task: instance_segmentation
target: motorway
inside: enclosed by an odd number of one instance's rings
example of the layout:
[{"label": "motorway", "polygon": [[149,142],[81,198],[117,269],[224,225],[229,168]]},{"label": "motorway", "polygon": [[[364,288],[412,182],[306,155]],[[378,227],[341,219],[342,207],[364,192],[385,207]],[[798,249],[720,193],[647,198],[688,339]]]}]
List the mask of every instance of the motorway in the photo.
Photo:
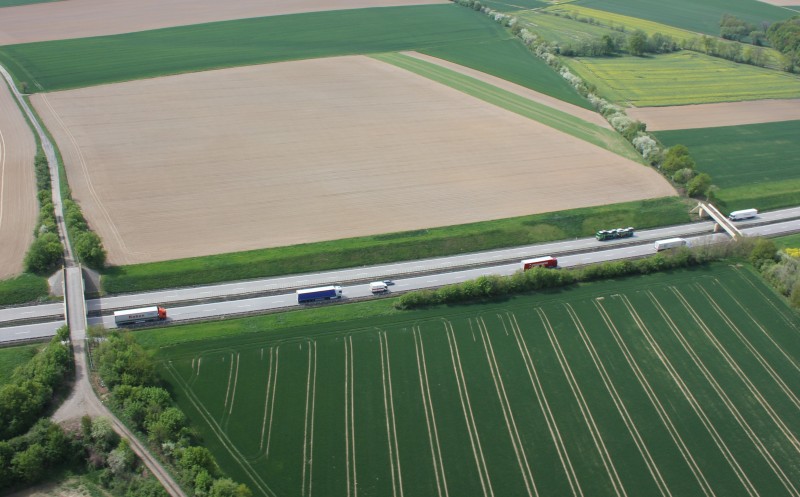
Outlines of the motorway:
[{"label": "motorway", "polygon": [[[589,238],[440,258],[309,274],[117,296],[87,301],[87,311],[95,316],[88,319],[88,325],[103,325],[108,328],[115,327],[111,310],[149,305],[177,303],[168,307],[169,322],[182,322],[256,313],[298,306],[293,289],[337,283],[343,286],[343,301],[372,297],[367,283],[372,280],[395,278],[395,285],[390,287],[390,293],[442,286],[486,275],[509,275],[518,270],[520,259],[542,255],[558,255],[559,267],[570,267],[604,261],[647,256],[653,253],[652,240],[678,236],[686,237],[692,245],[716,243],[730,239],[726,234],[708,234],[714,225],[710,221],[637,232],[635,239],[601,242]],[[63,324],[63,303],[0,309],[0,327],[0,339],[0,343],[49,337]],[[800,231],[800,207],[762,214],[758,218],[736,223],[747,236],[774,236]],[[32,319],[47,320],[36,324],[14,325],[15,321]]]}]

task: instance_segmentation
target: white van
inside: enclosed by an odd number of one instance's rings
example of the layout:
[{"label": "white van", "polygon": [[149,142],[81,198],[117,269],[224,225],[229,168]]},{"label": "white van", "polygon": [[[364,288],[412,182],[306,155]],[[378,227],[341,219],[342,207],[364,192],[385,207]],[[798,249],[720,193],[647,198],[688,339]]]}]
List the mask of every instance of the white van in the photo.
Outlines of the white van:
[{"label": "white van", "polygon": [[383,293],[388,292],[388,286],[386,283],[382,282],[374,282],[370,283],[370,289],[373,294],[379,294]]},{"label": "white van", "polygon": [[757,216],[758,212],[756,209],[746,209],[744,210],[734,211],[729,214],[729,220],[735,221],[753,218]]}]

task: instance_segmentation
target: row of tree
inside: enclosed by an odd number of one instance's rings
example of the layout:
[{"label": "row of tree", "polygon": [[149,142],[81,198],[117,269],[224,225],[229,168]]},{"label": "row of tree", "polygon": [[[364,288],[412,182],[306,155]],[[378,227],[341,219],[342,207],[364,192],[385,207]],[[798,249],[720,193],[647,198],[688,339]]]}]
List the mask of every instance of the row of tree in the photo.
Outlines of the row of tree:
[{"label": "row of tree", "polygon": [[422,290],[405,293],[394,305],[399,309],[413,309],[436,305],[480,301],[504,296],[573,285],[582,282],[645,274],[700,265],[732,256],[749,257],[756,264],[774,260],[776,255],[775,248],[771,241],[762,239],[754,240],[750,239],[740,242],[734,242],[721,246],[706,246],[694,248],[682,248],[640,259],[605,262],[572,269],[547,269],[538,267],[525,271],[518,271],[509,277],[497,276],[482,276],[476,279],[431,290]]},{"label": "row of tree", "polygon": [[65,326],[58,330],[56,334],[41,352],[37,353],[29,362],[18,367],[12,374],[11,378],[0,387],[0,441],[23,434],[31,428],[50,405],[54,393],[62,389],[65,385],[72,367],[72,357],[69,341],[69,329]]},{"label": "row of tree", "polygon": [[213,497],[250,497],[252,492],[243,484],[237,483],[224,475],[210,451],[202,446],[198,433],[189,426],[186,416],[174,403],[169,392],[161,387],[154,364],[142,347],[135,342],[130,334],[117,331],[92,330],[92,353],[100,376],[110,390],[109,407],[136,432],[149,442],[151,450],[170,466],[184,488],[190,489],[193,495]]},{"label": "row of tree", "polygon": [[[511,29],[511,33],[522,41],[525,46],[535,55],[542,59],[557,71],[578,93],[587,98],[612,126],[618,132],[635,147],[647,162],[658,169],[669,179],[684,186],[689,196],[711,198],[715,189],[710,176],[706,173],[697,174],[694,161],[685,146],[679,144],[665,151],[655,138],[646,132],[646,125],[640,121],[629,118],[621,107],[611,103],[595,94],[596,88],[571,72],[567,67],[562,64],[557,55],[559,47],[544,40],[521,25],[516,17],[498,12],[483,6],[480,11],[497,22]],[[669,46],[668,37],[655,36],[648,39],[644,32],[636,31],[630,36],[637,37],[642,43]],[[458,4],[474,8],[477,3],[475,0],[455,0]]]},{"label": "row of tree", "polygon": [[26,271],[36,274],[43,275],[52,273],[60,264],[63,258],[64,250],[58,235],[54,206],[52,201],[51,180],[48,161],[43,151],[39,149],[34,160],[34,165],[37,187],[37,196],[39,204],[39,213],[34,234],[34,240],[25,256],[24,265]]},{"label": "row of tree", "polygon": [[800,72],[800,15],[796,15],[787,20],[774,23],[767,30],[766,35],[773,47],[782,53],[784,57],[785,70],[792,72]]}]

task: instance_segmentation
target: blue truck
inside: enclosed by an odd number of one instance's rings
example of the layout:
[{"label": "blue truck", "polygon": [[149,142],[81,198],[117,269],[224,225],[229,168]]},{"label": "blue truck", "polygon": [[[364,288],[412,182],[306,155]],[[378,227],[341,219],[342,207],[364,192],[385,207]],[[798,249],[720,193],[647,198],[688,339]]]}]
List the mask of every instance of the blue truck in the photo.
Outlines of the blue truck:
[{"label": "blue truck", "polygon": [[301,289],[296,291],[298,302],[299,304],[321,300],[329,300],[335,298],[341,298],[342,294],[342,290],[341,286],[327,286],[323,287],[319,287],[306,289]]}]

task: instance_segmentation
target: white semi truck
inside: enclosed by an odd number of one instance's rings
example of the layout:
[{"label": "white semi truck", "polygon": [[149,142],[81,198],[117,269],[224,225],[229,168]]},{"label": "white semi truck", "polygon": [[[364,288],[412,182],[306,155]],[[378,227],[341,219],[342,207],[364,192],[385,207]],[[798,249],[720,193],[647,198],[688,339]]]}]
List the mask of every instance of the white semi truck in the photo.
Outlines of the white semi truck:
[{"label": "white semi truck", "polygon": [[140,308],[115,311],[114,316],[115,323],[117,326],[129,324],[166,320],[167,316],[167,311],[163,307],[155,306]]},{"label": "white semi truck", "polygon": [[677,237],[673,238],[661,240],[657,240],[654,245],[654,247],[657,252],[669,249],[681,247],[687,245],[687,241],[682,238]]},{"label": "white semi truck", "polygon": [[756,217],[758,213],[757,209],[746,209],[742,210],[734,211],[729,214],[729,219],[733,221],[748,219]]}]

